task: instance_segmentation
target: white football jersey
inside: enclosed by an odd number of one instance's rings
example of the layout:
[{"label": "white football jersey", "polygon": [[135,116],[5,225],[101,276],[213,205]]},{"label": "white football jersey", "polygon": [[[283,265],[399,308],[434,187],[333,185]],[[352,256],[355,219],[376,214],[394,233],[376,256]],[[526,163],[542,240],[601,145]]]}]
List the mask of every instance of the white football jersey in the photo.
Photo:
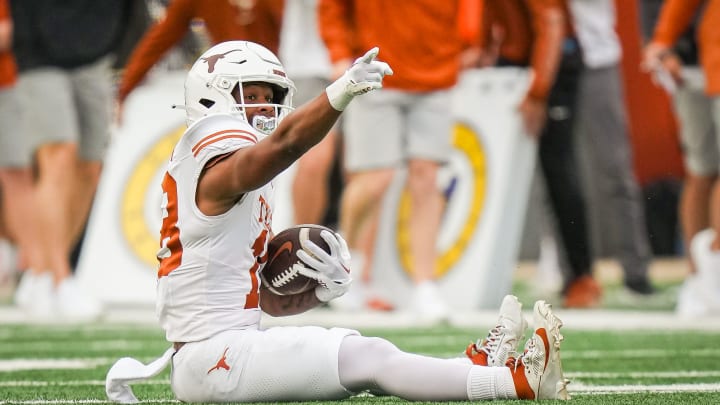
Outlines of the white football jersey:
[{"label": "white football jersey", "polygon": [[240,201],[227,212],[216,216],[204,216],[195,203],[198,180],[203,168],[212,158],[254,145],[265,137],[244,121],[230,115],[218,114],[203,118],[188,128],[174,149],[163,180],[162,221],[160,249],[157,255],[159,262],[156,309],[161,325],[165,329],[167,339],[172,342],[190,342],[205,339],[227,330],[257,328],[260,320],[259,297],[259,273],[266,260],[267,242],[271,232],[273,188],[272,182],[245,194]]}]

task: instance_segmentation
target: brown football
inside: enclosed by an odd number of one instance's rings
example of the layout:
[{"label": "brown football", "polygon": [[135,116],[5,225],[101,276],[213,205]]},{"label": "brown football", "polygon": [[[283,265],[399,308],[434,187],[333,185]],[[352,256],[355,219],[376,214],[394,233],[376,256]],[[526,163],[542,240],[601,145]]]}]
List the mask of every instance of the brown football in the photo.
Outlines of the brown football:
[{"label": "brown football", "polygon": [[301,293],[315,288],[318,284],[316,280],[304,276],[298,272],[298,266],[307,267],[297,256],[296,252],[301,249],[301,240],[310,240],[326,251],[330,251],[329,246],[320,235],[322,230],[333,232],[330,228],[319,225],[304,224],[288,228],[275,235],[268,244],[268,260],[260,274],[262,282],[272,293],[279,295],[292,295]]}]

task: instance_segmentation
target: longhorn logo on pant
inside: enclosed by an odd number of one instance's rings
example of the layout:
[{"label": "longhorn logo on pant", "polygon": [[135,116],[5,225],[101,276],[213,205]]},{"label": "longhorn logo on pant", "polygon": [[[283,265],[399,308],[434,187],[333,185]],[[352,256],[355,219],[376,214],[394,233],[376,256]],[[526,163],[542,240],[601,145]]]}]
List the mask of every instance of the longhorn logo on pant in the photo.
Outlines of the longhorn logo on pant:
[{"label": "longhorn logo on pant", "polygon": [[208,374],[213,371],[215,370],[224,369],[228,372],[230,370],[230,366],[226,363],[226,355],[228,351],[229,348],[226,347],[222,355],[222,356],[215,366],[209,369],[207,373]]}]

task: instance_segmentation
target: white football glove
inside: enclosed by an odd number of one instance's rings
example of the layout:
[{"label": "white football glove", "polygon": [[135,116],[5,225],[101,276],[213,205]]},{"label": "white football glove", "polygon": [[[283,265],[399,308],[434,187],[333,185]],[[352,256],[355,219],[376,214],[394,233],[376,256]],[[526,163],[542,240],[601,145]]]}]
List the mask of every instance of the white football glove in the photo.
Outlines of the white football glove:
[{"label": "white football glove", "polygon": [[297,251],[297,257],[309,267],[298,266],[298,272],[307,277],[318,281],[319,285],[315,290],[315,294],[320,301],[327,302],[346,293],[350,287],[352,280],[349,267],[350,255],[346,242],[339,234],[323,230],[320,235],[326,242],[330,249],[330,254],[310,240],[301,241],[302,249]]},{"label": "white football glove", "polygon": [[374,47],[363,56],[357,59],[345,73],[338,79],[327,87],[326,91],[329,101],[333,108],[339,111],[343,111],[355,96],[367,93],[373,90],[382,88],[382,81],[385,75],[392,75],[393,71],[387,63],[375,60],[379,51],[379,47]]}]

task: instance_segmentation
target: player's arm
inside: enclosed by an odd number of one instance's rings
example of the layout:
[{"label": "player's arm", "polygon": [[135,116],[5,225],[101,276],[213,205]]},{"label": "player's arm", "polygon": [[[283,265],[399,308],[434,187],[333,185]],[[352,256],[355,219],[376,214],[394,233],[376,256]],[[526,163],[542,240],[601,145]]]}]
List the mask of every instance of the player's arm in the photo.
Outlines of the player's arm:
[{"label": "player's arm", "polygon": [[381,88],[383,77],[393,72],[386,63],[375,60],[379,48],[373,48],[351,66],[344,75],[329,86],[325,92],[287,116],[273,133],[253,146],[239,150],[222,163],[226,166],[222,173],[217,172],[213,175],[213,179],[207,178],[202,182],[214,182],[212,189],[223,194],[220,198],[236,198],[247,192],[254,190],[266,184],[288,167],[309,149],[323,139],[345,108],[355,96]]}]

